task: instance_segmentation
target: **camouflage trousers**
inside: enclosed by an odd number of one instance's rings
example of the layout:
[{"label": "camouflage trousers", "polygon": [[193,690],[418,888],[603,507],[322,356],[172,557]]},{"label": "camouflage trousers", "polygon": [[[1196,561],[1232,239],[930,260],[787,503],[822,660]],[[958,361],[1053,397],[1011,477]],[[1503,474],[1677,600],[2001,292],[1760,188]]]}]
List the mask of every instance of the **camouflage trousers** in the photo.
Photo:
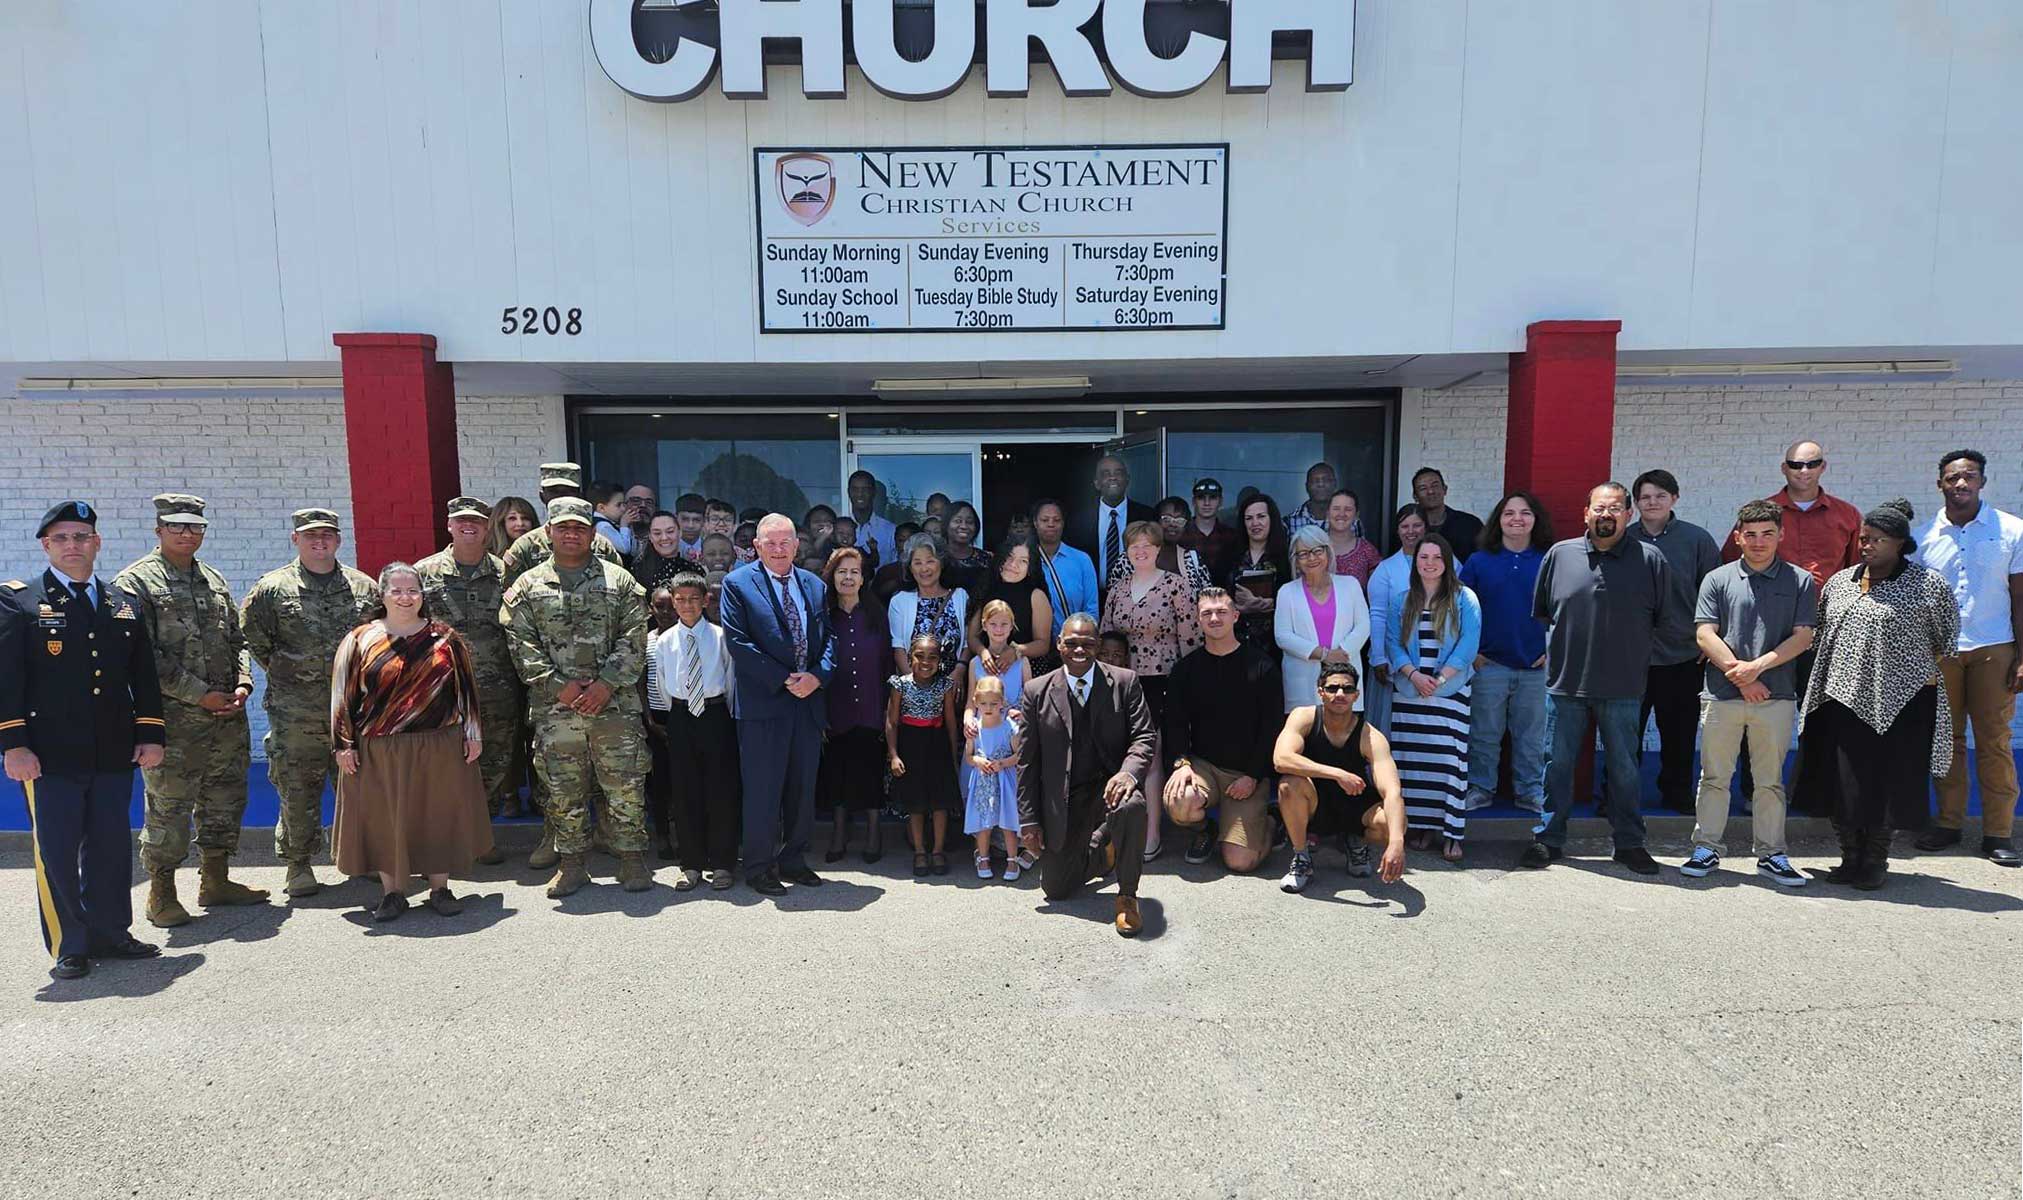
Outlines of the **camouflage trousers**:
[{"label": "camouflage trousers", "polygon": [[247,777],[250,765],[250,730],[244,711],[228,716],[213,715],[198,707],[166,700],[164,757],[160,766],[142,771],[145,784],[144,820],[140,838],[140,858],[147,871],[171,870],[183,864],[188,855],[193,815],[195,820],[195,839],[201,851],[237,852],[241,825],[248,798]]},{"label": "camouflage trousers", "polygon": [[307,862],[324,848],[323,823],[323,799],[326,783],[334,782],[335,768],[329,736],[329,721],[304,721],[299,719],[284,722],[276,719],[263,739],[268,758],[269,779],[278,794],[279,812],[275,834],[276,854],[284,863]]},{"label": "camouflage trousers", "polygon": [[592,718],[564,709],[541,712],[535,730],[537,772],[548,791],[547,823],[553,834],[556,851],[565,854],[585,853],[590,849],[593,793],[602,792],[603,805],[597,815],[606,820],[605,839],[614,852],[643,852],[647,845],[644,786],[649,754],[638,713],[607,710]]},{"label": "camouflage trousers", "polygon": [[507,797],[517,791],[521,776],[512,770],[519,760],[522,737],[522,721],[525,705],[517,687],[508,685],[480,689],[479,702],[482,743],[479,765],[483,786],[491,815],[498,816]]}]

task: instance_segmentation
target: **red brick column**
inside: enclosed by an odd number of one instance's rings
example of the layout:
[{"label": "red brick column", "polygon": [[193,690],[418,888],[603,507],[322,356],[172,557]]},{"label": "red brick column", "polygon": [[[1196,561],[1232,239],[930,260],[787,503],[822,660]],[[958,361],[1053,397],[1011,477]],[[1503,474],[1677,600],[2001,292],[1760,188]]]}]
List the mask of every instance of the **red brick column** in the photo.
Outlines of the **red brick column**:
[{"label": "red brick column", "polygon": [[414,561],[439,549],[445,540],[443,513],[459,489],[455,403],[452,366],[435,361],[436,339],[433,335],[405,333],[338,333],[333,340],[341,350],[346,432],[353,499],[352,528],[348,531],[359,569],[374,574],[389,561]]},{"label": "red brick column", "polygon": [[1527,350],[1511,356],[1505,480],[1505,489],[1535,492],[1551,517],[1555,534],[1563,539],[1580,531],[1588,489],[1610,478],[1617,337],[1621,321],[1539,321],[1527,327]]}]

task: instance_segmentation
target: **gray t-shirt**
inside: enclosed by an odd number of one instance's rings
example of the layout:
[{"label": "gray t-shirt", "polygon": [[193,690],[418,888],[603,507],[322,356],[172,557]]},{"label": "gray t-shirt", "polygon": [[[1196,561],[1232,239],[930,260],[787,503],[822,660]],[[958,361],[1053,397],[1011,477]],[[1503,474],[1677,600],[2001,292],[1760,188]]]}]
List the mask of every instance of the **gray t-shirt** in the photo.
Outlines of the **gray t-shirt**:
[{"label": "gray t-shirt", "polygon": [[1669,575],[1667,560],[1656,547],[1626,535],[1607,551],[1595,548],[1586,536],[1557,542],[1543,556],[1534,593],[1534,617],[1547,623],[1547,687],[1550,694],[1593,700],[1642,698],[1656,629],[1663,618]]},{"label": "gray t-shirt", "polygon": [[1707,574],[1722,564],[1717,542],[1706,529],[1673,515],[1656,536],[1647,532],[1641,520],[1630,521],[1630,536],[1658,548],[1664,555],[1670,569],[1667,601],[1661,623],[1654,637],[1652,665],[1672,665],[1694,661],[1699,657],[1692,614],[1699,587]]},{"label": "gray t-shirt", "polygon": [[[1694,617],[1695,625],[1711,625],[1738,660],[1748,661],[1768,653],[1791,636],[1796,629],[1816,627],[1819,591],[1811,574],[1777,558],[1759,574],[1740,561],[1726,564],[1709,573],[1700,586]],[[1757,679],[1769,690],[1772,699],[1795,700],[1798,690],[1794,663],[1788,662],[1761,673]],[[1717,700],[1741,700],[1740,690],[1710,661],[1706,669],[1702,695]]]}]

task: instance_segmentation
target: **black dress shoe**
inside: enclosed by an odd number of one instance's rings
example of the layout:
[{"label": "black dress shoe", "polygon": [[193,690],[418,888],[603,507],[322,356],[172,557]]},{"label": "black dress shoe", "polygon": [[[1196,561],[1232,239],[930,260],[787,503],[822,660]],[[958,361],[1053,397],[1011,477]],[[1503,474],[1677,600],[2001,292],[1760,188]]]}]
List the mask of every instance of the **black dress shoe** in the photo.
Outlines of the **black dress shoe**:
[{"label": "black dress shoe", "polygon": [[778,873],[779,878],[796,885],[812,887],[821,885],[825,881],[811,869],[804,865],[799,867],[782,870]]},{"label": "black dress shoe", "polygon": [[124,941],[107,947],[93,950],[93,956],[101,958],[142,959],[158,957],[161,952],[158,946],[138,940],[129,935]]},{"label": "black dress shoe", "polygon": [[752,889],[759,894],[769,896],[784,896],[787,892],[780,874],[773,871],[765,871],[750,878],[748,882]]},{"label": "black dress shoe", "polygon": [[1913,844],[1921,851],[1939,851],[1958,845],[1963,838],[1960,830],[1934,826],[1918,836]]},{"label": "black dress shoe", "polygon": [[2009,838],[1997,838],[1983,837],[1981,845],[1981,854],[1997,865],[2011,868],[2023,866],[2023,857],[2019,857]]},{"label": "black dress shoe", "polygon": [[1563,853],[1560,849],[1548,846],[1541,842],[1533,842],[1522,854],[1519,861],[1519,866],[1528,869],[1541,869],[1562,857]]},{"label": "black dress shoe", "polygon": [[1657,875],[1661,868],[1644,847],[1617,850],[1613,856],[1613,860],[1636,873],[1644,875]]},{"label": "black dress shoe", "polygon": [[90,966],[88,958],[82,955],[70,955],[59,958],[49,971],[52,977],[58,979],[74,979],[83,977],[89,974]]},{"label": "black dress shoe", "polygon": [[845,848],[832,848],[825,852],[824,861],[827,863],[834,863],[842,860],[846,853]]}]

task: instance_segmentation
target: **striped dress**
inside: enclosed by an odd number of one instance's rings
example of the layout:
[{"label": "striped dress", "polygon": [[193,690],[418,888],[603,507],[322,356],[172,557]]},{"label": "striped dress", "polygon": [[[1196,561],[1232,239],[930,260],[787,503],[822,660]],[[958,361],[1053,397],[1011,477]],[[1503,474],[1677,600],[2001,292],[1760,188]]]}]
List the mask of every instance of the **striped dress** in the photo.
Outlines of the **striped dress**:
[{"label": "striped dress", "polygon": [[[1459,842],[1465,837],[1466,814],[1462,801],[1465,794],[1470,723],[1470,687],[1466,684],[1452,695],[1425,697],[1393,690],[1390,738],[1392,753],[1399,773],[1409,829],[1439,832]],[[1435,673],[1442,647],[1429,610],[1421,612],[1416,633],[1417,665],[1422,672]]]}]

